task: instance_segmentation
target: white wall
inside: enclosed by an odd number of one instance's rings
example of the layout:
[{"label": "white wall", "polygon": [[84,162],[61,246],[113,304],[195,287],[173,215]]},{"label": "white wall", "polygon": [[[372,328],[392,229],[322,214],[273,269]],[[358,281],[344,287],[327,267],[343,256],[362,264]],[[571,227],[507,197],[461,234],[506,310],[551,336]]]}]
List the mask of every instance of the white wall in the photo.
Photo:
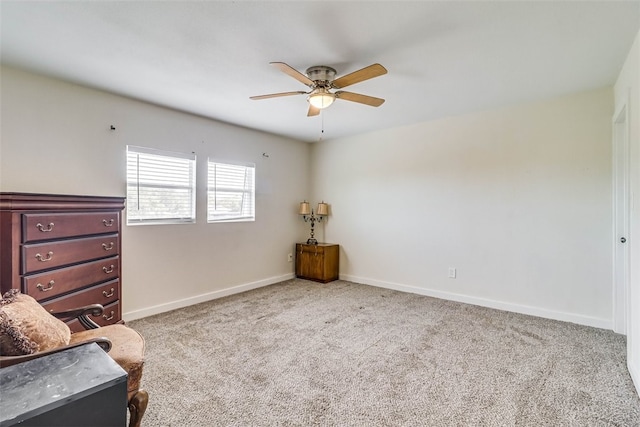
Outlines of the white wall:
[{"label": "white wall", "polygon": [[[256,223],[205,224],[205,187],[199,185],[197,225],[123,227],[123,294],[125,318],[135,318],[290,277],[294,266],[285,260],[294,242],[306,237],[309,228],[295,214],[299,200],[329,201],[332,215],[317,228],[319,240],[341,243],[341,277],[350,280],[602,327],[611,328],[611,117],[614,112],[610,88],[541,102],[428,122],[354,137],[309,145],[212,121],[5,67],[2,71],[2,121],[0,153],[0,191],[111,195],[125,195],[125,145],[132,144],[177,151],[195,151],[198,156],[198,182],[205,183],[205,163],[208,155],[257,163],[258,214]],[[457,268],[457,279],[447,279],[449,266]]]},{"label": "white wall", "polygon": [[[320,228],[320,240],[341,244],[340,278],[364,283],[607,328],[612,328],[611,192],[611,119],[614,99],[610,87],[542,102],[434,121],[312,145],[312,195],[330,203],[332,215]],[[448,278],[449,266],[457,268],[457,279]]]},{"label": "white wall", "polygon": [[636,389],[640,391],[640,265],[637,261],[640,257],[640,206],[638,202],[640,191],[640,32],[639,32],[625,62],[622,70],[614,87],[615,105],[615,111],[619,111],[625,104],[628,109],[629,126],[628,130],[630,149],[630,194],[631,198],[630,227],[630,234],[628,241],[630,248],[630,288],[628,305],[627,336],[628,367],[635,384]]},{"label": "white wall", "polygon": [[[309,146],[303,143],[245,129],[147,104],[122,97],[3,67],[1,71],[1,100],[0,191],[117,196],[126,196],[125,147],[129,144],[197,154],[197,223],[188,225],[142,226],[123,226],[123,310],[125,319],[131,319],[293,277],[293,264],[287,261],[287,254],[293,252],[293,244],[305,235],[306,229],[296,214],[299,201],[308,197]],[[206,224],[206,164],[208,156],[256,163],[257,211],[255,223]]]}]

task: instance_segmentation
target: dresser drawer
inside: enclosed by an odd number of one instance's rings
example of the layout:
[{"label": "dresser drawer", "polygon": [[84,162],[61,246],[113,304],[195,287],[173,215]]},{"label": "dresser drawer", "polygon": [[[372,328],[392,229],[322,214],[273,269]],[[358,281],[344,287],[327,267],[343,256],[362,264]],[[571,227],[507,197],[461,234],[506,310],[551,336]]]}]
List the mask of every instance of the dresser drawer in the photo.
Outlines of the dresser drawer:
[{"label": "dresser drawer", "polygon": [[48,214],[23,214],[23,243],[27,242],[56,239],[86,235],[113,233],[119,231],[119,226],[120,216],[119,212],[104,212],[100,213],[70,213]]},{"label": "dresser drawer", "polygon": [[[65,296],[61,297],[42,303],[43,308],[51,312],[59,312],[65,310],[83,307],[92,304],[101,303],[104,308],[103,316],[89,316],[92,320],[101,326],[117,323],[121,320],[121,312],[119,296],[120,285],[118,279],[104,284],[99,285]],[[75,319],[71,319],[67,323],[73,332],[84,330],[84,327]]]},{"label": "dresser drawer", "polygon": [[113,303],[119,299],[119,282],[117,279],[105,283],[93,286],[89,288],[50,300],[40,303],[49,311],[57,312],[70,309],[78,308],[93,304],[100,304],[104,306]]},{"label": "dresser drawer", "polygon": [[118,256],[110,258],[104,259],[70,267],[51,270],[41,273],[28,275],[23,277],[23,292],[40,301],[73,291],[94,284],[118,278],[120,274],[120,261]]},{"label": "dresser drawer", "polygon": [[119,235],[109,235],[89,238],[77,239],[63,241],[22,245],[22,270],[24,274],[77,263],[90,260],[103,258],[118,255],[119,251]]}]

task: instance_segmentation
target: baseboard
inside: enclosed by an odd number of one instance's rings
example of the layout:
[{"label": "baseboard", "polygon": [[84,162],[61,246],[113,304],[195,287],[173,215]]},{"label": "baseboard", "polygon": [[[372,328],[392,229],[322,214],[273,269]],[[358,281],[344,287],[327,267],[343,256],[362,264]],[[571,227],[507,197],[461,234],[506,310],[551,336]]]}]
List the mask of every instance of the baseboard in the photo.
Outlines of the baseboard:
[{"label": "baseboard", "polygon": [[535,307],[516,304],[471,296],[412,286],[388,282],[381,281],[373,279],[341,274],[339,279],[354,282],[389,289],[460,302],[475,305],[496,309],[567,322],[599,328],[613,330],[613,320],[580,315],[572,313],[561,312]]},{"label": "baseboard", "polygon": [[638,395],[640,395],[640,372],[638,369],[638,367],[633,364],[629,362],[628,361],[627,366],[627,367]]},{"label": "baseboard", "polygon": [[[349,275],[340,274],[340,279],[357,283],[448,300],[518,313],[605,329],[613,330],[613,320],[579,315],[571,313],[562,312],[482,298],[430,289],[423,288]],[[200,303],[247,291],[292,279],[296,276],[292,273],[273,277],[187,298],[134,311],[123,313],[123,318],[126,322],[162,313]],[[634,383],[640,385],[640,372],[634,379]]]},{"label": "baseboard", "polygon": [[257,281],[239,285],[224,289],[174,301],[167,303],[125,313],[122,316],[124,321],[130,321],[166,312],[204,302],[251,290],[292,279],[295,277],[293,273],[282,275],[269,278]]}]

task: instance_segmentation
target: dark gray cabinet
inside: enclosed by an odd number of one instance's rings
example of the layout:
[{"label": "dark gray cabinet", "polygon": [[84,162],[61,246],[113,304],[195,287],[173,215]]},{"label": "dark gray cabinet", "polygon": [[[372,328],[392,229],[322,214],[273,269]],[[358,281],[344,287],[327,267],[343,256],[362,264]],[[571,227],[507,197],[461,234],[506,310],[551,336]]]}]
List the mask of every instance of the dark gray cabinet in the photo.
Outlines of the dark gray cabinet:
[{"label": "dark gray cabinet", "polygon": [[125,426],[127,414],[127,374],[111,357],[95,344],[88,344],[36,359],[0,369],[0,427],[18,426],[75,427]]}]

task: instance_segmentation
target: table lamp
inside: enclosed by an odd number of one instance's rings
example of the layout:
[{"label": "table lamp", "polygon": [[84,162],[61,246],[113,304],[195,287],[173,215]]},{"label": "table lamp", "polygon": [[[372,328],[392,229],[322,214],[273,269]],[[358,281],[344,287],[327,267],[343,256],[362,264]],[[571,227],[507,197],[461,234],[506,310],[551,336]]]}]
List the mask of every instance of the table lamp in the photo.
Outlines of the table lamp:
[{"label": "table lamp", "polygon": [[311,224],[310,238],[307,240],[307,244],[312,244],[317,245],[318,243],[314,236],[314,228],[315,222],[321,222],[324,217],[328,215],[328,204],[324,202],[320,202],[317,207],[315,215],[313,210],[310,205],[306,200],[300,203],[299,211],[299,215],[302,215],[305,222],[310,222]]}]

